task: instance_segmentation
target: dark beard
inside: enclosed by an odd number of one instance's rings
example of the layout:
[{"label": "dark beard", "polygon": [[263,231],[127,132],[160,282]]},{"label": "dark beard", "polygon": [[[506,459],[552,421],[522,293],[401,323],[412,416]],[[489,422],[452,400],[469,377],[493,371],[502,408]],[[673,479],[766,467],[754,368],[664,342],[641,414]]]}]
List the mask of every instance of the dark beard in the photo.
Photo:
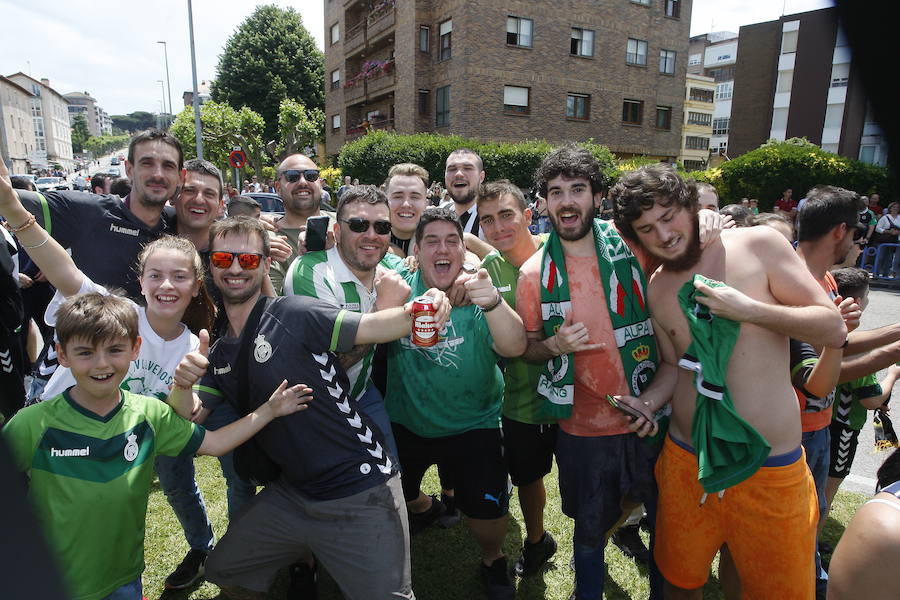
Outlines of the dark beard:
[{"label": "dark beard", "polygon": [[472,203],[476,196],[476,191],[470,188],[470,191],[464,196],[458,199],[451,193],[449,194],[454,203],[463,205]]},{"label": "dark beard", "polygon": [[585,237],[593,228],[593,218],[590,218],[590,215],[586,215],[582,214],[582,227],[572,234],[563,235],[560,231],[557,220],[554,215],[548,213],[548,216],[554,229],[561,239],[565,241],[577,241]]},{"label": "dark beard", "polygon": [[682,255],[670,260],[662,259],[662,263],[666,270],[677,271],[684,271],[690,269],[698,263],[702,254],[699,238],[699,221],[695,215],[694,221],[693,234],[692,238],[689,242],[685,251]]}]

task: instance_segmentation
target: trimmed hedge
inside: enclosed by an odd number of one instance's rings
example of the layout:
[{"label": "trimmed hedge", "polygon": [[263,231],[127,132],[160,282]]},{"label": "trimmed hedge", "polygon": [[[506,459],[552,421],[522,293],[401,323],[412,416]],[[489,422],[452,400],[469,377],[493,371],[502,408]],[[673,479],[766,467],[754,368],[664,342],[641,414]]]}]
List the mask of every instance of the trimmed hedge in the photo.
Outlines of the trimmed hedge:
[{"label": "trimmed hedge", "polygon": [[894,197],[895,183],[887,168],[844,157],[825,151],[804,139],[794,138],[783,142],[771,140],[757,149],[746,153],[724,163],[720,167],[688,173],[690,177],[713,184],[718,190],[721,205],[739,201],[744,197],[758,199],[760,211],[772,211],[775,202],[788,187],[794,190],[794,198],[800,200],[815,185],[834,185],[855,191],[863,196],[877,192],[886,197]]},{"label": "trimmed hedge", "polygon": [[[507,179],[522,188],[529,189],[533,186],[533,175],[540,162],[556,147],[544,141],[525,141],[517,143],[483,142],[463,137],[424,133],[411,135],[404,135],[383,131],[374,131],[343,146],[337,160],[342,174],[357,178],[362,183],[379,184],[383,182],[390,167],[396,163],[411,162],[423,166],[429,173],[432,180],[443,183],[446,157],[454,150],[460,148],[469,148],[475,151],[482,157],[487,180]],[[613,154],[605,147],[589,141],[582,145],[590,150],[598,160],[603,171],[608,175],[615,171],[615,160]]]}]

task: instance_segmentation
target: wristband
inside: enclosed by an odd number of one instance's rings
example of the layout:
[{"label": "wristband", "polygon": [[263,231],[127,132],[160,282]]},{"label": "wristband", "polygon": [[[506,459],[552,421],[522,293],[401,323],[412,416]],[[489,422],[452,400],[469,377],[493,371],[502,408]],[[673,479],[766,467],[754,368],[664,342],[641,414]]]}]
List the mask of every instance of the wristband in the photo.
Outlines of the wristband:
[{"label": "wristband", "polygon": [[482,308],[482,312],[486,313],[491,311],[498,307],[503,301],[503,296],[495,286],[495,290],[497,294],[497,298],[490,306]]},{"label": "wristband", "polygon": [[4,222],[4,226],[12,233],[17,233],[22,231],[30,227],[36,223],[36,219],[34,215],[29,213],[29,215],[25,222],[21,225],[17,227],[13,227],[8,221]]}]

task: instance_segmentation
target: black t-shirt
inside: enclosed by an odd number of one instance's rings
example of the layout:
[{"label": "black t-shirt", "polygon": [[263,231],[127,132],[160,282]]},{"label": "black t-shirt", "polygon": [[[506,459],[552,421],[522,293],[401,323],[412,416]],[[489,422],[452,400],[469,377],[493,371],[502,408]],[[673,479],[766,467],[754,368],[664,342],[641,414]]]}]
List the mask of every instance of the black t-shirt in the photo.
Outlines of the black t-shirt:
[{"label": "black t-shirt", "polygon": [[[335,353],[349,351],[354,345],[361,314],[341,309],[318,299],[301,296],[290,296],[271,299],[250,339],[247,387],[250,393],[249,406],[253,410],[265,402],[284,379],[291,385],[302,383],[313,389],[313,399],[306,410],[273,420],[257,434],[257,441],[270,458],[280,466],[284,478],[302,493],[312,498],[324,500],[347,497],[382,483],[397,471],[397,466],[389,456],[385,442],[377,427],[358,410],[358,405],[350,396],[349,380]],[[201,381],[198,392],[205,407],[212,410],[224,400],[234,405],[238,390],[238,366],[239,340],[223,332],[210,351],[208,370]]]},{"label": "black t-shirt", "polygon": [[17,189],[20,199],[25,208],[34,214],[40,224],[65,248],[71,249],[72,258],[80,270],[94,282],[112,288],[122,288],[132,299],[142,300],[136,270],[136,259],[143,246],[167,233],[176,234],[173,213],[166,211],[156,226],[151,228],[136,217],[117,196],[68,191],[49,191],[40,194]]},{"label": "black t-shirt", "polygon": [[391,244],[397,247],[401,250],[407,255],[409,255],[409,249],[414,236],[413,236],[408,239],[402,239],[395,236],[393,232],[390,235],[390,244]]}]

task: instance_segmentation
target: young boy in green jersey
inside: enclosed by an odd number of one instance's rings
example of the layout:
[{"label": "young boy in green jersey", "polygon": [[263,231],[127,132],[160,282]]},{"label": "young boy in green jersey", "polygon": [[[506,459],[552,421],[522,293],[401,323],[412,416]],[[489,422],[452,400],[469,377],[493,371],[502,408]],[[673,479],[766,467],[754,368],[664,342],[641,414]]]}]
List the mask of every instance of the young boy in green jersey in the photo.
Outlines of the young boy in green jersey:
[{"label": "young boy in green jersey", "polygon": [[[56,397],[18,411],[1,432],[13,451],[17,468],[30,479],[30,495],[72,595],[76,600],[140,600],[146,513],[155,455],[209,454],[218,456],[238,446],[275,418],[304,409],[311,398],[309,388],[301,384],[288,388],[286,380],[257,411],[222,429],[212,432],[181,418],[165,403],[118,388],[140,349],[137,313],[131,303],[115,296],[84,294],[67,300],[57,314],[58,355],[60,364],[70,368],[76,384]],[[205,369],[209,338],[201,331],[201,349],[186,356],[178,368]]]}]

